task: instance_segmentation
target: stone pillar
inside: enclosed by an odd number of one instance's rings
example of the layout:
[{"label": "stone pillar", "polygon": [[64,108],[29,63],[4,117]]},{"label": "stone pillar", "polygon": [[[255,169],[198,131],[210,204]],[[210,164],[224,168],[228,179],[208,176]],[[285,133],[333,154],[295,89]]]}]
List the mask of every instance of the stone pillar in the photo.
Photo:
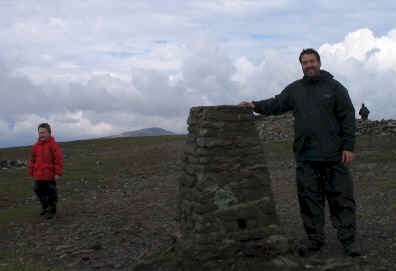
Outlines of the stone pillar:
[{"label": "stone pillar", "polygon": [[211,258],[230,258],[242,255],[264,255],[285,253],[288,249],[287,239],[281,234],[270,184],[270,179],[258,133],[255,126],[253,112],[248,108],[236,106],[210,106],[208,107],[193,107],[190,112],[188,123],[188,133],[183,162],[183,174],[180,180],[180,198],[179,207],[181,234],[179,247],[184,257],[192,257],[198,260],[207,260]]}]

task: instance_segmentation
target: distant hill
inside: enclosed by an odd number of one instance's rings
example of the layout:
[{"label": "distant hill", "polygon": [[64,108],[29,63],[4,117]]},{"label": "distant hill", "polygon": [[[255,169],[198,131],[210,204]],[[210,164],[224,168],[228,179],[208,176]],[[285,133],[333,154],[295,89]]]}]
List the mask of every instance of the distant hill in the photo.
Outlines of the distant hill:
[{"label": "distant hill", "polygon": [[153,128],[148,128],[132,131],[130,131],[124,132],[118,135],[109,136],[108,138],[128,137],[148,136],[152,136],[171,135],[175,135],[175,133],[161,128],[155,127],[151,127]]}]

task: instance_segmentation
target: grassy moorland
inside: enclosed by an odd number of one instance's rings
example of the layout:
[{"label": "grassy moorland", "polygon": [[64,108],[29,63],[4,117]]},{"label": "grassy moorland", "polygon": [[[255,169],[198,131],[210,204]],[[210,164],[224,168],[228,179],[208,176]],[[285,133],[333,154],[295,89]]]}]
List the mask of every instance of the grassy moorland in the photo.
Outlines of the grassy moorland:
[{"label": "grassy moorland", "polygon": [[[0,270],[46,270],[47,266],[52,270],[64,270],[63,266],[58,266],[59,261],[55,258],[48,257],[51,250],[60,250],[65,241],[60,239],[51,243],[51,238],[56,239],[62,233],[46,234],[41,232],[43,227],[67,227],[78,228],[77,223],[94,218],[93,228],[102,226],[100,219],[107,214],[116,214],[120,210],[111,210],[118,207],[114,206],[121,198],[128,199],[128,191],[134,186],[133,182],[141,182],[167,169],[170,161],[178,161],[179,147],[183,145],[184,136],[160,136],[156,137],[142,137],[88,140],[60,143],[65,157],[65,173],[57,183],[59,193],[58,216],[55,221],[48,221],[38,216],[39,204],[32,190],[33,182],[26,169],[14,169],[0,170]],[[31,146],[23,147],[0,149],[1,160],[28,159]],[[60,256],[72,256],[84,249],[85,243],[79,250],[73,252],[66,252]],[[111,201],[103,208],[103,201]],[[91,233],[95,230],[87,229],[84,233]],[[82,243],[86,241],[81,237]],[[79,231],[76,235],[81,235]]]},{"label": "grassy moorland", "polygon": [[[161,136],[87,140],[61,143],[65,158],[65,175],[58,181],[59,201],[58,216],[53,221],[38,217],[39,205],[32,190],[32,181],[25,169],[14,169],[0,170],[0,271],[22,270],[26,271],[47,270],[130,270],[137,261],[172,245],[172,234],[177,228],[177,209],[178,177],[181,171],[180,158],[185,140],[185,136]],[[396,222],[396,141],[394,137],[386,136],[376,137],[362,136],[357,139],[356,158],[352,166],[355,181],[358,206],[358,219],[363,245],[368,256],[367,261],[371,265],[391,266],[396,264],[396,240],[393,232]],[[264,148],[271,174],[274,194],[277,204],[277,210],[286,233],[295,238],[303,237],[297,207],[294,182],[293,157],[291,151],[291,141],[265,143]],[[28,159],[30,147],[0,149],[0,160]],[[338,255],[340,251],[334,238],[329,240],[328,255]],[[334,235],[329,224],[327,230]]]},{"label": "grassy moorland", "polygon": [[[97,187],[99,182],[108,187],[118,186],[112,179],[133,174],[135,175],[153,172],[170,159],[174,159],[174,153],[165,152],[161,152],[161,146],[168,143],[175,142],[181,142],[184,136],[160,136],[158,137],[141,137],[109,139],[99,139],[79,141],[60,143],[62,149],[65,157],[64,174],[58,184],[64,196],[68,195],[77,189],[82,191]],[[0,207],[5,208],[20,205],[23,201],[28,200],[32,195],[32,180],[25,169],[0,170]],[[11,160],[21,159],[22,160],[28,160],[31,146],[27,147],[23,147],[0,149],[0,160],[6,159]]]}]

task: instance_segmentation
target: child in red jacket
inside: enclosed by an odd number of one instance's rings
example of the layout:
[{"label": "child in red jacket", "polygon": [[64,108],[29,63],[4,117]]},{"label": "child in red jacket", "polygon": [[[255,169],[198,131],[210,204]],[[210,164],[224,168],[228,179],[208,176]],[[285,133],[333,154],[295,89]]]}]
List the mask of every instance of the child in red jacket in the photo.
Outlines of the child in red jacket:
[{"label": "child in red jacket", "polygon": [[40,201],[42,208],[41,216],[46,216],[47,220],[53,218],[56,213],[56,205],[58,197],[55,181],[63,174],[63,165],[64,161],[62,152],[59,145],[51,135],[51,130],[50,125],[46,123],[43,123],[38,126],[38,134],[39,138],[37,142],[33,147],[30,158],[29,167],[28,166],[29,174],[35,179],[34,190]]}]

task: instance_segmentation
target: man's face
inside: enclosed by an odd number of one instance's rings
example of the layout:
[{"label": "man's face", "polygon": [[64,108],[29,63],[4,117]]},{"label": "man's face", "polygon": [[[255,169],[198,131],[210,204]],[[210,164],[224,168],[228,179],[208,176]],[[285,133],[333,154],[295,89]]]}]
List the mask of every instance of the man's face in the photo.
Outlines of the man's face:
[{"label": "man's face", "polygon": [[38,132],[39,136],[39,140],[43,141],[47,140],[50,136],[50,134],[46,128],[41,128],[43,127],[39,128]]},{"label": "man's face", "polygon": [[320,70],[321,64],[318,60],[315,54],[303,54],[301,58],[301,64],[304,75],[310,77],[317,76],[320,74]]}]

